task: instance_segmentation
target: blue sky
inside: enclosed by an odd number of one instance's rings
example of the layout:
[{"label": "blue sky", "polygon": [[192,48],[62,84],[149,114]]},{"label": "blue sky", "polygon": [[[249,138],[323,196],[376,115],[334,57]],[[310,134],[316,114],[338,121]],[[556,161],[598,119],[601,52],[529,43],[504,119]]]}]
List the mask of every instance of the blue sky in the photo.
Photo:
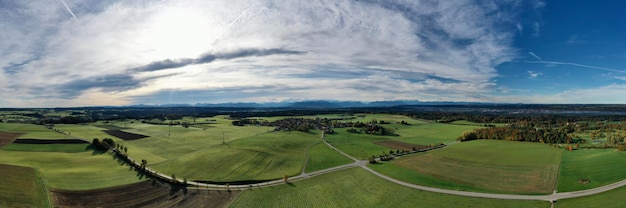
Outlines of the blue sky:
[{"label": "blue sky", "polygon": [[520,103],[626,103],[626,16],[619,10],[626,7],[622,1],[470,0],[447,1],[427,0],[325,0],[305,1],[241,0],[120,1],[80,0],[0,1],[0,67],[0,107],[52,107],[183,103],[272,102],[326,99],[331,100],[370,101],[391,100],[454,101]]}]

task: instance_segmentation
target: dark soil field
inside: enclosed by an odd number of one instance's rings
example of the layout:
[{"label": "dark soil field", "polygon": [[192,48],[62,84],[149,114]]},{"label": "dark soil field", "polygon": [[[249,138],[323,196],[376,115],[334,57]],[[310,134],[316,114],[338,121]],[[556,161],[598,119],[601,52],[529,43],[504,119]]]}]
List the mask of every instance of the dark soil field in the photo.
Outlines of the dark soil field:
[{"label": "dark soil field", "polygon": [[13,143],[20,144],[89,144],[89,142],[83,140],[77,139],[16,139]]},{"label": "dark soil field", "polygon": [[51,190],[55,207],[152,207],[226,207],[229,203],[240,192],[234,191],[185,190],[180,189],[176,190],[172,189],[169,185],[151,181],[146,181],[138,183],[101,189],[83,191]]},{"label": "dark soil field", "polygon": [[21,133],[12,133],[8,132],[0,131],[0,147],[2,147],[9,144],[13,143],[19,136],[24,135]]},{"label": "dark soil field", "polygon": [[119,130],[103,130],[104,132],[108,134],[124,140],[135,140],[145,138],[149,136],[147,136],[138,134],[130,133]]},{"label": "dark soil field", "polygon": [[394,150],[404,150],[411,151],[413,148],[414,147],[419,150],[420,149],[426,148],[428,146],[414,144],[406,143],[398,141],[394,141],[390,140],[388,141],[384,141],[376,142],[374,143],[383,146],[388,147]]}]

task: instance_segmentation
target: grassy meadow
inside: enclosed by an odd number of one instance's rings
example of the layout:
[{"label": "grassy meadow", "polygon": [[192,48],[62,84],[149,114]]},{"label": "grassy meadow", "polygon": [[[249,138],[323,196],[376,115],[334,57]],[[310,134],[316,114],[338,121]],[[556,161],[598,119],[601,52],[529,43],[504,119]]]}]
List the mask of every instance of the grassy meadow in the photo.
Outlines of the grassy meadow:
[{"label": "grassy meadow", "polygon": [[[388,136],[370,135],[362,133],[358,134],[346,132],[348,128],[339,128],[335,129],[336,134],[327,135],[326,139],[330,143],[341,150],[359,159],[367,159],[373,155],[377,156],[391,149],[380,145],[374,144],[374,142],[393,140],[412,144],[425,145],[444,143],[450,143],[455,142],[457,137],[468,131],[482,127],[479,125],[457,125],[436,123],[432,123],[407,117],[400,115],[374,114],[369,114],[362,118],[357,119],[362,122],[368,122],[375,118],[378,121],[382,120],[386,122],[391,122],[391,124],[383,124],[382,127],[393,129],[398,136]],[[410,125],[399,124],[402,120],[409,123]]]},{"label": "grassy meadow", "polygon": [[[347,132],[347,128],[335,128],[335,134],[326,134],[326,140],[332,145],[358,159],[366,159],[390,152],[390,148],[374,143],[384,141],[395,141],[419,145],[445,143],[450,145],[442,149],[400,157],[392,161],[369,165],[372,169],[394,178],[414,184],[456,190],[513,194],[550,194],[556,189],[561,192],[582,190],[606,185],[626,178],[623,173],[626,166],[626,153],[609,150],[579,150],[568,152],[545,144],[488,140],[480,140],[457,143],[456,138],[464,133],[485,125],[464,121],[456,121],[449,124],[435,123],[399,115],[379,114],[368,114],[364,116],[329,115],[303,116],[307,118],[352,118],[341,122],[369,122],[373,120],[390,122],[381,126],[394,131],[397,136],[383,136]],[[60,124],[53,127],[69,134],[64,135],[40,125],[0,123],[0,131],[25,133],[19,138],[42,139],[82,139],[90,142],[95,138],[112,138],[116,143],[127,147],[129,156],[136,160],[146,159],[150,169],[182,179],[214,182],[269,180],[298,175],[304,170],[310,172],[351,163],[350,159],[333,150],[321,141],[321,132],[317,130],[306,132],[275,132],[273,127],[261,126],[233,126],[227,115],[194,119],[189,117],[171,121],[191,123],[189,127],[147,124],[137,120],[120,120],[77,125],[71,124]],[[353,168],[283,185],[243,191],[230,206],[237,207],[480,207],[549,207],[548,202],[534,201],[499,200],[456,196],[416,190],[388,182],[359,168]],[[25,172],[17,178],[0,179],[0,207],[29,206],[26,201],[39,193],[31,190],[45,190],[44,186],[57,189],[82,190],[102,188],[133,183],[145,180],[133,170],[113,158],[110,154],[93,151],[88,144],[14,144],[0,148],[0,177],[6,170]],[[610,204],[603,202],[626,194],[626,188],[620,188],[609,192],[582,198],[557,201],[557,207],[569,207],[578,203],[584,207]],[[123,140],[102,131],[107,129],[117,130],[149,136],[138,140]],[[8,191],[18,184],[35,183],[36,188],[30,188],[29,195],[14,196]],[[273,121],[286,117],[264,117],[259,119]],[[583,178],[591,179],[589,184],[582,184],[577,181]],[[44,200],[33,205],[47,204],[47,193]],[[19,165],[27,168],[10,168],[6,165]],[[399,124],[403,120],[410,125]]]},{"label": "grassy meadow", "polygon": [[22,144],[14,143],[1,148],[1,150],[13,151],[34,152],[55,152],[74,153],[90,151],[90,146],[87,144]]},{"label": "grassy meadow", "polygon": [[602,193],[594,195],[583,197],[567,199],[560,200],[554,204],[556,208],[576,208],[580,207],[591,208],[615,208],[626,207],[626,201],[620,199],[626,194],[626,187],[621,187],[619,188]]},{"label": "grassy meadow", "polygon": [[50,152],[29,152],[0,150],[0,164],[7,164],[24,166],[37,168],[48,187],[53,188],[75,190],[84,190],[108,187],[132,183],[142,181],[137,175],[135,171],[129,169],[129,166],[124,165],[117,162],[108,154],[96,154],[92,151],[76,153]]},{"label": "grassy meadow", "polygon": [[[560,192],[564,192],[581,190],[593,188],[620,181],[626,178],[626,152],[619,152],[612,149],[608,149],[604,150],[600,149],[583,149],[570,152],[564,152],[562,158],[561,169],[559,177],[557,190]],[[585,184],[577,182],[581,179],[589,179],[589,183]]]},{"label": "grassy meadow", "polygon": [[372,169],[401,180],[421,185],[460,190],[500,193],[531,194],[545,194],[552,193],[556,183],[562,150],[556,149],[544,144],[486,140],[479,140],[470,142],[458,143],[442,149],[422,154],[407,156],[379,165],[371,165]]},{"label": "grassy meadow", "polygon": [[27,124],[5,123],[0,123],[0,131],[15,132],[25,133],[18,138],[42,139],[63,139],[70,138],[67,136],[49,129],[46,127],[41,125]]},{"label": "grassy meadow", "polygon": [[360,207],[535,207],[549,207],[549,203],[541,201],[524,201],[489,199],[458,196],[428,192],[397,185],[380,178],[360,168],[353,168],[332,173],[322,175],[309,179],[278,186],[243,191],[229,206],[234,207]]},{"label": "grassy meadow", "polygon": [[309,158],[305,172],[312,172],[346,164],[354,162],[350,159],[332,149],[325,144],[321,142],[315,144],[309,148]]},{"label": "grassy meadow", "polygon": [[315,133],[291,132],[272,132],[236,140],[187,153],[173,159],[153,165],[151,168],[167,174],[172,173],[180,177],[186,177],[191,180],[229,181],[248,180],[261,180],[278,179],[285,175],[299,175],[305,162],[306,156],[305,152],[308,146],[320,141],[319,134]]}]

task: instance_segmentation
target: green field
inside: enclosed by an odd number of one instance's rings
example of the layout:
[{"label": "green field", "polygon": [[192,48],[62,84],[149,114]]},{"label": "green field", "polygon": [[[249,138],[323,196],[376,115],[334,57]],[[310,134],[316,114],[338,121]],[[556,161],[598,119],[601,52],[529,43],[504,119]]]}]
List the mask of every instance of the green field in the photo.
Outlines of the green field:
[{"label": "green field", "polygon": [[549,203],[541,201],[523,201],[488,199],[457,196],[423,191],[400,186],[379,178],[360,168],[353,168],[319,176],[313,178],[284,185],[243,191],[237,199],[232,203],[231,207],[355,207],[545,207],[549,207]]},{"label": "green field", "polygon": [[[346,131],[349,128],[335,128],[335,134],[327,135],[327,141],[341,150],[359,159],[366,159],[372,156],[378,156],[384,152],[388,152],[389,148],[374,144],[374,142],[389,140],[394,140],[412,144],[426,145],[442,143],[450,143],[455,142],[457,137],[463,134],[463,132],[482,127],[471,125],[457,125],[434,123],[430,123],[410,118],[405,116],[397,115],[373,114],[360,119],[366,122],[375,119],[393,123],[391,124],[383,124],[383,127],[393,129],[398,136],[384,136],[350,133]],[[403,120],[406,121],[411,125],[404,125],[395,123]]]},{"label": "green field", "polygon": [[415,122],[420,122],[416,120],[414,121],[409,121],[412,125],[398,125],[398,130],[395,132],[400,135],[399,138],[392,138],[395,140],[401,141],[409,143],[429,145],[428,144],[446,143],[450,143],[455,142],[457,137],[461,136],[464,132],[473,130],[477,128],[482,128],[481,126],[467,125],[456,125],[436,123],[412,123]]},{"label": "green field", "polygon": [[309,152],[309,160],[306,168],[306,172],[311,172],[324,169],[342,165],[352,163],[352,160],[337,152],[329,147],[324,143],[320,142],[310,147]]},{"label": "green field", "polygon": [[[347,128],[334,128],[335,134],[326,134],[326,140],[332,145],[358,159],[366,159],[390,152],[390,148],[374,143],[381,141],[395,141],[419,145],[446,143],[448,147],[429,152],[409,155],[368,167],[393,178],[415,184],[446,189],[509,194],[551,194],[557,186],[559,192],[575,191],[597,187],[623,180],[626,166],[626,153],[612,150],[579,150],[568,152],[545,144],[488,140],[480,140],[457,143],[456,138],[467,131],[485,126],[467,121],[455,121],[450,124],[434,123],[400,115],[368,114],[365,116],[339,122],[369,122],[373,120],[389,122],[380,125],[395,132],[399,136],[382,136],[347,132]],[[305,168],[305,172],[312,172],[354,162],[322,143],[319,129],[308,132],[291,131],[275,132],[273,127],[261,126],[233,126],[228,116],[195,118],[200,124],[193,124],[193,118],[188,116],[175,122],[191,122],[190,127],[146,124],[138,120],[107,121],[81,125],[61,124],[52,127],[68,134],[64,135],[40,125],[0,123],[0,131],[26,133],[19,138],[46,139],[82,139],[90,142],[95,138],[111,138],[128,149],[128,155],[135,160],[148,160],[148,168],[182,179],[219,182],[269,180],[278,179],[285,175],[296,176]],[[244,191],[231,205],[235,207],[471,207],[549,207],[548,202],[532,201],[498,200],[457,196],[420,191],[390,183],[359,168],[353,168],[294,182],[289,184]],[[36,195],[11,196],[8,190],[20,183],[36,183],[40,190],[45,190],[44,186],[57,189],[86,190],[128,184],[144,180],[138,173],[116,160],[109,153],[95,152],[86,144],[13,144],[0,148],[0,164],[15,165],[36,168],[1,168],[0,177],[7,170],[32,172],[23,174],[22,178],[0,179],[0,207],[29,206],[26,201]],[[579,205],[583,207],[614,206],[607,202],[626,193],[626,187],[608,192],[578,199],[559,200],[556,205],[562,207]],[[138,140],[125,140],[109,135],[101,130],[112,129],[149,136]],[[307,116],[303,118],[341,118],[345,114]],[[47,193],[43,200],[32,206],[47,205]],[[271,121],[287,117],[268,117],[259,119]],[[590,183],[582,184],[577,181],[584,178],[590,179]],[[399,124],[404,120],[411,125]],[[625,206],[617,202],[615,207]],[[6,200],[4,196],[16,198]]]},{"label": "green field", "polygon": [[158,155],[157,155],[136,146],[131,142],[120,139],[110,135],[102,131],[107,129],[97,127],[92,125],[81,125],[65,124],[61,124],[54,127],[63,131],[71,133],[71,137],[75,138],[79,138],[84,140],[90,142],[95,138],[97,138],[101,140],[105,138],[112,138],[115,142],[125,146],[128,150],[128,155],[133,158],[140,159],[145,159],[150,161],[154,163],[166,160]]},{"label": "green field", "polygon": [[370,165],[373,169],[398,179],[417,184],[452,189],[486,192],[528,194],[544,194],[551,193],[554,189],[557,177],[559,164],[562,151],[543,144],[514,142],[491,140],[479,140],[470,142],[458,143],[442,149],[426,153],[403,157],[381,165]]},{"label": "green field", "polygon": [[13,151],[36,152],[58,152],[73,153],[91,151],[88,144],[22,144],[14,143],[1,148],[2,150]]},{"label": "green field", "polygon": [[[603,150],[597,149],[588,150],[583,149],[570,152],[564,152],[562,158],[561,169],[558,182],[558,191],[561,192],[574,191],[593,188],[620,181],[626,178],[625,170],[626,168],[626,152],[618,152],[612,149]],[[581,179],[589,179],[590,183],[582,184],[577,181]]]},{"label": "green field", "polygon": [[292,132],[272,132],[240,139],[179,155],[178,157],[150,166],[152,169],[168,174],[175,174],[179,177],[185,177],[191,180],[227,181],[250,180],[261,180],[278,179],[285,175],[291,176],[300,174],[306,158],[305,151],[307,147],[319,141],[319,134],[314,133]]},{"label": "green field", "polygon": [[0,123],[0,131],[3,131],[19,133],[25,133],[18,138],[44,139],[59,139],[70,138],[67,136],[49,129],[47,127],[40,125],[26,124],[4,123]]},{"label": "green field", "polygon": [[28,152],[0,150],[0,163],[24,166],[35,167],[39,170],[41,176],[48,186],[52,188],[76,190],[83,190],[108,187],[142,181],[138,177],[136,172],[128,168],[130,167],[118,163],[108,154],[94,154],[92,151],[77,153],[43,152]]},{"label": "green field", "polygon": [[48,207],[49,205],[47,189],[39,176],[39,174],[35,169],[27,167],[16,166],[0,164],[0,207]]},{"label": "green field", "polygon": [[626,207],[626,201],[620,198],[626,195],[626,187],[621,187],[619,188],[602,193],[594,195],[583,197],[567,199],[560,200],[557,202],[555,204],[557,208],[576,208],[580,207],[591,208],[619,208]]}]

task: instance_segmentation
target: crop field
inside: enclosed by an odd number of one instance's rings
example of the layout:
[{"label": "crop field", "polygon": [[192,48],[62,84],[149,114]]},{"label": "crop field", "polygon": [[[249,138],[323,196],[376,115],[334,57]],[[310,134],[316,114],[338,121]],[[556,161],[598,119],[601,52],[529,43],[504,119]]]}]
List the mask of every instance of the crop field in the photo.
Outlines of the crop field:
[{"label": "crop field", "polygon": [[[387,153],[391,150],[395,150],[398,148],[391,148],[375,144],[375,143],[396,141],[414,145],[428,145],[442,143],[450,143],[456,141],[457,137],[463,134],[463,132],[475,129],[480,127],[468,125],[456,125],[433,123],[429,123],[402,116],[396,116],[394,121],[403,118],[411,125],[393,124],[384,124],[382,127],[396,129],[394,132],[400,136],[385,136],[349,133],[345,128],[341,128],[335,129],[336,133],[327,136],[327,141],[343,151],[359,159],[366,159],[372,156],[377,156],[381,154]],[[387,118],[379,114],[377,118]]]},{"label": "crop field", "polygon": [[[483,127],[471,125],[456,125],[436,123],[412,123],[415,121],[409,121],[410,125],[399,125],[398,129],[395,133],[400,135],[399,138],[392,138],[395,140],[401,141],[409,143],[429,145],[430,144],[444,143],[448,143],[455,142],[457,137],[461,136],[464,132],[473,130],[477,128],[483,128]],[[420,121],[414,120],[418,122]]]},{"label": "crop field", "polygon": [[64,132],[67,132],[72,135],[70,136],[76,138],[80,138],[90,142],[93,138],[97,138],[101,139],[106,138],[113,138],[112,136],[102,131],[107,129],[97,127],[90,125],[63,124],[58,124],[53,127]]},{"label": "crop field", "polygon": [[326,135],[326,140],[332,145],[344,152],[358,159],[365,159],[369,158],[373,155],[377,156],[381,154],[387,153],[391,149],[374,143],[389,140],[384,136],[379,136],[363,134],[355,134],[347,132],[343,129],[335,129],[335,134]]},{"label": "crop field", "polygon": [[68,138],[68,136],[55,132],[51,130],[44,126],[39,125],[27,124],[2,123],[1,123],[0,124],[0,131],[12,132],[16,133],[18,132],[25,133],[18,138],[44,139],[61,139]]},{"label": "crop field", "polygon": [[47,207],[49,203],[48,200],[48,194],[45,186],[39,176],[39,174],[34,168],[0,164],[0,207]]},{"label": "crop field", "polygon": [[593,208],[595,207],[600,208],[604,208],[613,207],[617,208],[622,207],[626,207],[626,201],[620,199],[626,195],[626,187],[621,187],[619,188],[602,193],[594,195],[584,197],[567,199],[560,200],[557,202],[555,204],[557,208],[576,208],[580,207]]},{"label": "crop field", "polygon": [[93,126],[100,128],[111,130],[124,130],[129,128],[123,127],[122,127],[110,124],[94,124]]},{"label": "crop field", "polygon": [[355,207],[535,207],[549,207],[549,203],[540,201],[523,201],[488,199],[457,196],[423,191],[400,186],[379,178],[360,168],[353,168],[332,173],[322,175],[309,179],[278,186],[244,191],[232,202],[231,207]]},{"label": "crop field", "polygon": [[125,132],[121,130],[102,130],[106,133],[112,136],[119,138],[123,140],[135,140],[145,138],[149,136]]},{"label": "crop field", "polygon": [[54,127],[66,132],[71,132],[71,136],[74,138],[80,138],[85,140],[89,142],[94,138],[102,139],[105,138],[109,138],[113,139],[117,143],[123,145],[128,148],[128,155],[133,158],[140,159],[145,159],[153,163],[160,162],[166,160],[166,159],[147,151],[143,148],[138,147],[131,143],[122,139],[112,136],[102,131],[106,129],[90,125],[81,125],[64,124],[60,125],[57,125]]},{"label": "crop field", "polygon": [[131,125],[132,129],[124,130],[127,132],[149,136],[149,138],[127,141],[128,144],[131,144],[164,158],[173,159],[184,154],[222,144],[224,142],[228,143],[243,138],[250,137],[268,132],[269,128],[265,127],[249,126],[243,127],[231,126],[229,122],[228,124],[218,124],[216,128],[208,128],[204,129],[198,128],[184,128],[180,126],[172,126],[172,127],[160,125],[138,124]]},{"label": "crop field", "polygon": [[[622,180],[626,178],[626,152],[618,152],[612,149],[603,150],[597,149],[583,149],[570,152],[564,152],[562,158],[561,169],[559,177],[557,190],[560,192],[573,191],[587,189],[602,186]],[[589,183],[579,183],[580,179],[589,179]]]},{"label": "crop field", "polygon": [[0,131],[0,148],[9,144],[13,143],[16,139],[17,138],[23,134],[21,133],[16,133],[4,132]]},{"label": "crop field", "polygon": [[99,154],[91,151],[75,153],[53,152],[29,152],[0,150],[0,164],[10,164],[23,166],[36,167],[39,171],[42,178],[50,188],[77,190],[82,190],[100,188],[132,183],[138,182],[144,180],[139,178],[136,172],[128,168],[130,167],[118,163],[108,154]]},{"label": "crop field", "polygon": [[375,142],[375,144],[376,144],[387,147],[391,149],[400,150],[405,150],[410,151],[414,148],[418,149],[428,147],[424,145],[419,145],[411,144],[403,142],[396,141],[390,140],[385,141]]},{"label": "crop field", "polygon": [[[543,144],[500,141],[480,140],[452,145],[446,148],[424,154],[413,155],[400,158],[391,162],[380,165],[372,165],[374,169],[398,179],[417,184],[446,188],[498,193],[541,194],[551,193],[555,187],[560,159],[562,151]],[[396,166],[410,171],[399,170],[392,166]]]},{"label": "crop field", "polygon": [[26,144],[14,143],[1,148],[1,150],[11,151],[34,152],[58,152],[73,153],[91,151],[89,145],[85,144]]},{"label": "crop field", "polygon": [[240,139],[224,144],[201,149],[187,153],[172,159],[149,167],[167,174],[175,174],[179,178],[185,177],[190,180],[229,181],[252,180],[261,180],[278,179],[285,175],[291,176],[300,174],[305,161],[305,151],[307,147],[316,142],[320,141],[319,134],[298,132],[273,132]]},{"label": "crop field", "polygon": [[309,152],[309,160],[305,172],[311,172],[324,169],[342,165],[354,162],[350,159],[332,149],[325,144],[321,142],[310,147]]},{"label": "crop field", "polygon": [[218,191],[196,190],[173,189],[168,185],[162,184],[151,181],[146,181],[127,185],[83,191],[72,191],[55,189],[51,190],[53,200],[55,207],[158,207],[223,207],[235,197],[240,192],[234,191]]}]

